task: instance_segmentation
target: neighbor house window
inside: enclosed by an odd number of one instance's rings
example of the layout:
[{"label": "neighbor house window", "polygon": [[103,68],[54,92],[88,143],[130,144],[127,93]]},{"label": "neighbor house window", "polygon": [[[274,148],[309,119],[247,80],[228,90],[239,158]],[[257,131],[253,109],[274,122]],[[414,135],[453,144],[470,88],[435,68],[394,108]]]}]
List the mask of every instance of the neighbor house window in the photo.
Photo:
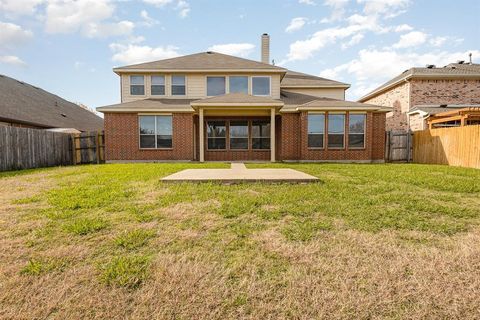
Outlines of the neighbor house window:
[{"label": "neighbor house window", "polygon": [[229,79],[229,92],[232,93],[243,93],[248,94],[248,77],[246,76],[230,76]]},{"label": "neighbor house window", "polygon": [[212,150],[217,149],[226,149],[226,128],[225,121],[207,121],[207,145],[208,149]]},{"label": "neighbor house window", "polygon": [[323,148],[324,146],[325,120],[325,114],[308,114],[308,148]]},{"label": "neighbor house window", "polygon": [[270,94],[270,77],[252,77],[252,95],[269,96]]},{"label": "neighbor house window", "polygon": [[208,76],[210,77],[207,77],[207,96],[213,96],[224,95],[226,92],[226,78],[222,76],[218,76],[212,77]]},{"label": "neighbor house window", "polygon": [[176,75],[172,76],[172,95],[185,95],[186,93],[186,84],[185,76],[183,75]]},{"label": "neighbor house window", "polygon": [[345,114],[328,114],[328,148],[344,148],[344,141],[345,119]]},{"label": "neighbor house window", "polygon": [[231,120],[229,129],[230,135],[230,149],[248,149],[248,136],[249,138],[248,129],[248,121],[232,121]]},{"label": "neighbor house window", "polygon": [[349,127],[348,142],[349,148],[365,148],[365,122],[366,118],[365,114],[349,114]]},{"label": "neighbor house window", "polygon": [[140,148],[172,148],[172,115],[157,115],[155,116],[139,116],[140,134]]},{"label": "neighbor house window", "polygon": [[130,78],[130,94],[133,95],[143,95],[145,94],[144,83],[144,76],[136,75],[131,75]]},{"label": "neighbor house window", "polygon": [[165,95],[165,76],[161,75],[163,76],[151,76],[151,95]]},{"label": "neighbor house window", "polygon": [[252,148],[255,149],[270,149],[270,122],[268,121],[262,121],[258,120],[260,121],[252,121]]}]

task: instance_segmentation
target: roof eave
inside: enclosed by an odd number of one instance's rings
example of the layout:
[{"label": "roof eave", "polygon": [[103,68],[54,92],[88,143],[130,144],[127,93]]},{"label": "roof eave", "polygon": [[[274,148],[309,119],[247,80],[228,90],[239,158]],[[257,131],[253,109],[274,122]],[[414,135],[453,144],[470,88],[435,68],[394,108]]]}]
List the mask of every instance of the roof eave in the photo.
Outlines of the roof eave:
[{"label": "roof eave", "polygon": [[304,89],[319,88],[343,88],[347,89],[351,87],[351,85],[349,84],[342,84],[322,85],[282,85],[283,84],[280,85],[281,89],[301,89],[306,88]]},{"label": "roof eave", "polygon": [[193,107],[283,107],[284,103],[283,102],[279,102],[251,103],[220,103],[196,102],[198,103],[192,102],[191,105]]},{"label": "roof eave", "polygon": [[166,73],[207,73],[205,72],[214,73],[221,73],[226,72],[230,73],[235,72],[242,73],[246,72],[253,73],[276,73],[285,74],[287,70],[279,69],[281,70],[275,69],[267,69],[269,68],[261,69],[159,69],[151,68],[141,69],[143,68],[136,69],[114,68],[112,71],[119,75],[123,73],[140,73],[138,72],[147,73],[155,73],[159,72]]},{"label": "roof eave", "polygon": [[169,113],[191,113],[196,112],[192,109],[181,109],[169,108],[165,109],[149,108],[104,108],[100,107],[96,110],[103,113],[107,113],[112,112],[118,113],[147,112],[151,112],[164,113],[162,112]]}]

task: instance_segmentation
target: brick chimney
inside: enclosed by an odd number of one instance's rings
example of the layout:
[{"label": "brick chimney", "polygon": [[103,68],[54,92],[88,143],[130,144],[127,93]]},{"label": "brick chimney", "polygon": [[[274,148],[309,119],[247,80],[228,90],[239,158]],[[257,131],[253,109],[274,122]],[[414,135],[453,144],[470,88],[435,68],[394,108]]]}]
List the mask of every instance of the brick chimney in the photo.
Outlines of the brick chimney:
[{"label": "brick chimney", "polygon": [[270,56],[270,37],[267,33],[263,33],[261,37],[261,62],[264,63],[269,64]]}]

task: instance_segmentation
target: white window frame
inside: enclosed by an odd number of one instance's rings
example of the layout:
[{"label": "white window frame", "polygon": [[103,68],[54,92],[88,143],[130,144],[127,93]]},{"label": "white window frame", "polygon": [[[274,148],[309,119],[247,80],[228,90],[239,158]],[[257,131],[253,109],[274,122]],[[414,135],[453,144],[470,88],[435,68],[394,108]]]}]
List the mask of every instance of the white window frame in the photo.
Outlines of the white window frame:
[{"label": "white window frame", "polygon": [[[146,86],[145,75],[139,74],[131,74],[128,76],[129,86],[129,95],[131,96],[138,97],[136,96],[146,96]],[[132,80],[131,82],[132,77],[143,77],[143,91],[144,91],[143,95],[142,94],[136,95],[132,94],[131,88],[132,86]],[[137,85],[133,84],[133,85],[137,86],[141,86],[139,85]]]},{"label": "white window frame", "polygon": [[225,94],[228,94],[229,92],[229,76],[223,75],[208,75],[206,76],[205,77],[205,96],[208,97],[215,97],[213,96],[209,96],[208,93],[208,78],[212,77],[216,77],[218,78],[222,77],[225,78]]},{"label": "white window frame", "polygon": [[[150,76],[150,92],[151,96],[162,96],[162,97],[167,95],[167,78],[165,74],[154,74]],[[152,86],[154,86],[153,81],[153,77],[163,77],[164,79],[164,93],[163,95],[153,94],[152,91]]]},{"label": "white window frame", "polygon": [[[349,112],[348,119],[349,117],[348,136],[348,149],[361,150],[365,149],[366,147],[366,136],[367,116],[366,112]],[[364,116],[363,135],[363,147],[351,147],[350,144],[350,115],[362,115]],[[361,134],[359,133],[353,133],[359,135]]]},{"label": "white window frame", "polygon": [[[308,112],[307,115],[307,148],[310,149],[324,150],[326,147],[326,135],[327,127],[326,122],[327,116],[325,112]],[[323,115],[324,119],[323,120],[324,124],[323,129],[323,147],[311,147],[308,145],[308,141],[309,131],[308,133],[309,117],[311,115]],[[317,135],[319,135],[318,132]]]},{"label": "white window frame", "polygon": [[[270,76],[251,76],[250,85],[250,94],[256,96],[261,96],[270,97],[272,94],[272,77]],[[256,78],[269,78],[269,94],[267,95],[255,95],[253,92],[253,79]]]},{"label": "white window frame", "polygon": [[[169,113],[144,114],[139,113],[138,116],[138,145],[139,149],[144,150],[172,150],[174,146],[173,141],[173,114]],[[156,117],[159,116],[168,116],[171,118],[172,126],[172,130],[171,134],[172,138],[172,147],[164,148],[158,148],[157,145],[157,122]],[[143,115],[143,117],[147,116],[151,116],[155,117],[155,122],[154,120],[155,126],[155,134],[154,132],[155,140],[155,147],[153,148],[149,148],[141,147],[141,143],[140,138],[142,134],[140,133],[141,127],[140,119]]]},{"label": "white window frame", "polygon": [[[326,112],[327,117],[326,126],[327,137],[326,142],[326,147],[327,149],[336,150],[345,150],[346,148],[346,131],[347,133],[346,126],[346,112],[328,112],[327,114]],[[344,116],[343,127],[343,146],[341,147],[330,147],[328,144],[328,136],[330,135],[329,130],[329,122],[330,122],[328,118],[331,115],[342,115]]]}]

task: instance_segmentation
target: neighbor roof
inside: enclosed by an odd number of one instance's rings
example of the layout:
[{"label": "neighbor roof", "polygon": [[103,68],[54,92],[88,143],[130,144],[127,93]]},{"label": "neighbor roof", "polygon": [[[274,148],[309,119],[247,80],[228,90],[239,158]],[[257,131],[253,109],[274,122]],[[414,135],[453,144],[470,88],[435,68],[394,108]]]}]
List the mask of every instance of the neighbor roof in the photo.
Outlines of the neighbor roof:
[{"label": "neighbor roof", "polygon": [[407,114],[423,113],[427,115],[435,115],[440,113],[452,111],[456,111],[462,109],[472,107],[480,107],[480,105],[468,105],[464,104],[462,105],[460,104],[456,105],[453,104],[449,105],[416,105],[412,108],[410,110]]},{"label": "neighbor roof", "polygon": [[72,103],[44,90],[21,81],[19,81],[4,75],[0,75],[0,119],[48,128],[74,128],[80,131],[92,131],[103,130],[103,119],[92,112],[76,104]]},{"label": "neighbor roof", "polygon": [[440,68],[434,67],[430,68],[424,67],[422,68],[418,67],[414,67],[404,71],[404,72],[390,80],[359,99],[360,102],[367,100],[395,86],[405,80],[412,78],[433,78],[437,79],[448,78],[467,78],[480,79],[480,64],[465,64],[453,63]]},{"label": "neighbor roof", "polygon": [[183,112],[194,112],[194,110],[189,104],[197,99],[172,99],[164,98],[162,99],[146,99],[123,103],[99,107],[98,106],[97,111],[102,112],[130,112],[134,111],[139,112]]},{"label": "neighbor roof", "polygon": [[285,73],[286,69],[256,61],[210,51],[173,58],[114,68],[114,72],[119,73],[124,72],[147,71],[189,71],[193,72],[197,71],[214,70],[222,71],[227,70],[238,70],[280,72]]},{"label": "neighbor roof", "polygon": [[316,87],[320,86],[325,87],[332,87],[349,88],[351,85],[344,83],[324,78],[307,74],[294,71],[288,70],[286,74],[282,80],[281,85],[282,88],[295,88]]}]

